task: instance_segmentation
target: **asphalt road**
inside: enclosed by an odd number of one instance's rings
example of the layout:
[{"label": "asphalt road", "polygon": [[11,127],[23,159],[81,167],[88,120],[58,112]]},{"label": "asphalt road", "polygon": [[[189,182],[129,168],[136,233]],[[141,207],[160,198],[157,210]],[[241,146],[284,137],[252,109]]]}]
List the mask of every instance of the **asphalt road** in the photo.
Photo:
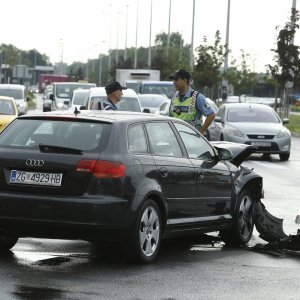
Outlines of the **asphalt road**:
[{"label": "asphalt road", "polygon": [[[242,249],[227,247],[214,236],[164,242],[157,260],[152,265],[129,265],[118,256],[118,249],[105,250],[82,241],[51,240],[41,239],[21,239],[9,254],[0,254],[0,299],[120,299],[285,299],[300,299],[300,265],[299,254],[274,252],[254,252],[252,246],[263,242],[255,231],[248,248]],[[280,218],[284,218],[284,229],[287,234],[295,234],[300,225],[295,223],[295,216],[300,213],[299,197],[300,191],[300,139],[292,138],[292,155],[289,161],[281,162],[275,154],[269,161],[263,161],[260,155],[253,155],[244,163],[264,177],[265,197],[263,201],[270,212]]]}]

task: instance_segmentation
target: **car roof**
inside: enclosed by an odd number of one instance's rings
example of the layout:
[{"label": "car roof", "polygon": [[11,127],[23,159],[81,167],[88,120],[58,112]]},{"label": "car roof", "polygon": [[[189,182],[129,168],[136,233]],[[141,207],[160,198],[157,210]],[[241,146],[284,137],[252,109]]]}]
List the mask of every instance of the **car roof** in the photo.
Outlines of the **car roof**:
[{"label": "car roof", "polygon": [[10,89],[20,89],[25,90],[25,86],[18,84],[0,84],[0,90],[1,88]]},{"label": "car roof", "polygon": [[251,103],[247,102],[249,103],[226,103],[222,105],[228,109],[229,108],[242,108],[240,107],[247,108],[261,108],[274,110],[271,107],[265,104]]},{"label": "car roof", "polygon": [[0,99],[3,100],[14,101],[14,98],[12,97],[4,96],[0,96]]},{"label": "car roof", "polygon": [[72,113],[72,109],[68,111],[56,111],[41,113],[36,113],[26,114],[19,117],[21,119],[39,119],[44,118],[46,121],[50,117],[61,119],[79,119],[84,120],[99,121],[111,123],[125,122],[133,120],[135,121],[154,120],[163,120],[174,119],[166,116],[144,113],[127,111],[116,111],[94,110],[81,110],[79,114]]},{"label": "car roof", "polygon": [[[90,95],[93,96],[107,96],[106,92],[105,87],[94,87],[90,89]],[[136,92],[132,89],[128,88],[128,89],[122,91],[124,97],[133,97],[137,98],[138,96]]]},{"label": "car roof", "polygon": [[138,97],[141,98],[153,98],[151,97],[159,98],[163,98],[167,100],[169,100],[165,94],[138,94]]},{"label": "car roof", "polygon": [[148,81],[143,81],[140,83],[145,84],[147,85],[148,84],[162,84],[160,85],[168,84],[173,85],[173,81],[150,81],[146,80]]}]

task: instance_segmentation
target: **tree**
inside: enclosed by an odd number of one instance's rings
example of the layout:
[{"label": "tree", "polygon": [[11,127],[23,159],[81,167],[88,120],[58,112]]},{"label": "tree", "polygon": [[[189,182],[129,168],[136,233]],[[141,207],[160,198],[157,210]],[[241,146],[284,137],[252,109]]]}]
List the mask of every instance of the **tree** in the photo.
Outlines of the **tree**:
[{"label": "tree", "polygon": [[299,11],[292,7],[291,14],[289,20],[281,30],[278,25],[275,29],[279,31],[277,38],[277,49],[271,49],[275,54],[273,59],[275,63],[274,65],[267,65],[272,75],[278,82],[280,86],[284,91],[284,116],[287,117],[288,115],[288,95],[292,86],[295,77],[299,77],[300,65],[299,50],[299,46],[294,45],[294,39],[296,31],[299,27],[298,20],[299,22]]},{"label": "tree", "polygon": [[213,87],[217,92],[219,83],[221,80],[221,75],[220,68],[224,61],[225,51],[225,46],[221,45],[221,41],[220,32],[216,31],[215,37],[215,41],[213,45],[208,45],[206,36],[203,39],[203,44],[196,48],[197,56],[195,68],[193,76],[194,80],[194,84],[196,88],[208,89],[207,93],[211,97],[216,96],[213,93]]}]

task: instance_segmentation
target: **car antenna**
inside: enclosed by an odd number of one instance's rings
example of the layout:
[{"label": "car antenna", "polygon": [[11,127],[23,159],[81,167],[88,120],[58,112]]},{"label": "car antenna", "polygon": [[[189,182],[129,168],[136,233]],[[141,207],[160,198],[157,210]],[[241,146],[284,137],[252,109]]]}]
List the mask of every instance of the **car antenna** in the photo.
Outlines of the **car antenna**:
[{"label": "car antenna", "polygon": [[74,114],[76,115],[80,113],[80,110],[77,109],[77,107],[75,107]]}]

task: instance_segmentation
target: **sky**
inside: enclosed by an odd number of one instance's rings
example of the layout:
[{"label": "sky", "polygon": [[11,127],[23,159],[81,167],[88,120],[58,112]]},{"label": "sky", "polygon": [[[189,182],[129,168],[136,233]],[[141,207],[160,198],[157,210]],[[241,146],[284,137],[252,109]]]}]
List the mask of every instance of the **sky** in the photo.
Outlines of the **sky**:
[{"label": "sky", "polygon": [[[155,35],[163,32],[168,33],[169,23],[169,8],[170,0],[152,0],[152,13],[151,40],[150,36],[150,14],[151,0],[53,0],[49,1],[39,0],[3,0],[1,4],[1,17],[0,44],[12,44],[23,50],[35,49],[50,57],[51,63],[62,61],[69,64],[75,61],[85,62],[89,59],[98,57],[100,53],[107,54],[109,49],[122,49],[126,47],[136,47],[154,45]],[[277,26],[284,26],[290,15],[293,0],[231,0],[229,36],[229,48],[231,52],[229,56],[229,64],[240,57],[240,49],[244,50],[250,57],[251,70],[264,73],[266,64],[270,64],[275,54],[269,50],[276,48]],[[213,44],[216,31],[220,31],[223,45],[225,44],[228,0],[195,0],[194,44],[194,48],[200,45],[205,36],[209,43]],[[192,35],[192,24],[193,0],[171,0],[170,31],[181,33],[185,43],[191,43]],[[297,32],[295,39],[295,44],[300,45],[300,36]]]}]

